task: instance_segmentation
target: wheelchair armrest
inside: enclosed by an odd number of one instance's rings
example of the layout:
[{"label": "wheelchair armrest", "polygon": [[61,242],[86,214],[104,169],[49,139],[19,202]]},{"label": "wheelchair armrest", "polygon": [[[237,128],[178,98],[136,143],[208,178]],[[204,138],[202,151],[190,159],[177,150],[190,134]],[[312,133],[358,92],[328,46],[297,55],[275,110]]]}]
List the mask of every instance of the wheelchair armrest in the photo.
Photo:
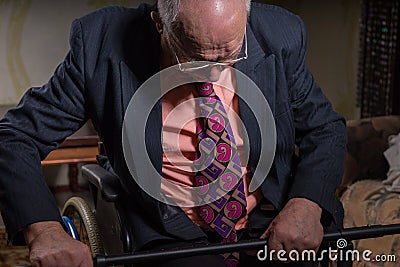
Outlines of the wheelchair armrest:
[{"label": "wheelchair armrest", "polygon": [[96,164],[89,164],[82,166],[82,176],[86,178],[90,183],[97,187],[100,191],[103,199],[109,202],[116,202],[119,196],[119,192],[121,192],[121,185],[118,177]]}]

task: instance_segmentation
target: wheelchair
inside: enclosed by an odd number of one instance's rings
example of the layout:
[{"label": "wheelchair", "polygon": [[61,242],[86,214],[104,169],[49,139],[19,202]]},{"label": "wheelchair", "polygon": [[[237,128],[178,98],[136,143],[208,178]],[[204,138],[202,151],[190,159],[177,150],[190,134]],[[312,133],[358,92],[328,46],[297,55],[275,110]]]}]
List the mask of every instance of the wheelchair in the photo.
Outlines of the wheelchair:
[{"label": "wheelchair", "polygon": [[66,201],[62,210],[62,218],[68,232],[73,238],[79,240],[89,246],[93,256],[100,255],[111,255],[127,253],[133,253],[135,248],[130,228],[124,211],[121,207],[119,193],[122,192],[121,185],[119,179],[116,175],[97,164],[90,164],[82,166],[82,175],[89,183],[89,189],[93,202],[90,206],[87,201],[80,197],[72,197]]}]

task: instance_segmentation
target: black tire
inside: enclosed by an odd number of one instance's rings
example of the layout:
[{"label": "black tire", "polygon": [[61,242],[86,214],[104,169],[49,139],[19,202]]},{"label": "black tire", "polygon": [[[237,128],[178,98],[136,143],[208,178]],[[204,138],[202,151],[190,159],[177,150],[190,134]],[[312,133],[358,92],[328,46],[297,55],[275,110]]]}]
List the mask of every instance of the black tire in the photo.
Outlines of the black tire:
[{"label": "black tire", "polygon": [[88,245],[90,249],[93,256],[100,255],[104,255],[104,250],[97,224],[93,213],[89,206],[85,200],[79,197],[72,197],[66,202],[62,211],[62,215],[67,217],[71,219],[79,235],[80,241]]}]

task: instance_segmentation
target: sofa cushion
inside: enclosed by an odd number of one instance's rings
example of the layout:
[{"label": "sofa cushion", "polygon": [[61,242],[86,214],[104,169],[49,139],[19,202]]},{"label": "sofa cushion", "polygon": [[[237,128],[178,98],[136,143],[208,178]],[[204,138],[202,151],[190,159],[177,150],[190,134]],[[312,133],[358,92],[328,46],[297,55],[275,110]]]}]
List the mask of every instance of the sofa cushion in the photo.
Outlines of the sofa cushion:
[{"label": "sofa cushion", "polygon": [[[387,191],[380,181],[372,180],[364,180],[355,183],[347,188],[341,198],[345,210],[344,225],[345,228],[371,225],[380,225],[400,223],[400,194]],[[390,235],[379,238],[358,240],[353,241],[355,248],[361,252],[366,249],[372,251],[374,255],[378,255],[382,254],[387,255],[392,254],[397,255],[397,259],[396,263],[391,262],[381,263],[382,264],[359,262],[353,266],[383,266],[387,267],[400,266],[400,235]]]}]

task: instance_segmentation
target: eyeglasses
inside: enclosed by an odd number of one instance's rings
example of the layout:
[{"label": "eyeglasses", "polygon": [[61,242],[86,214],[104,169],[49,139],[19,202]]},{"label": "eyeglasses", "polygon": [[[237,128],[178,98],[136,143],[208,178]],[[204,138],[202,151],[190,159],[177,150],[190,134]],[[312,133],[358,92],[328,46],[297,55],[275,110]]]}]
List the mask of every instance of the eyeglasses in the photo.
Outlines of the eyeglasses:
[{"label": "eyeglasses", "polygon": [[247,39],[247,34],[245,29],[244,39],[245,37],[245,43],[244,56],[241,57],[227,62],[219,62],[211,63],[207,61],[190,61],[182,63],[180,62],[178,57],[175,51],[171,48],[175,56],[180,71],[185,72],[191,72],[201,70],[208,68],[217,67],[220,69],[222,69],[226,67],[231,66],[236,63],[246,59],[248,58]]}]

